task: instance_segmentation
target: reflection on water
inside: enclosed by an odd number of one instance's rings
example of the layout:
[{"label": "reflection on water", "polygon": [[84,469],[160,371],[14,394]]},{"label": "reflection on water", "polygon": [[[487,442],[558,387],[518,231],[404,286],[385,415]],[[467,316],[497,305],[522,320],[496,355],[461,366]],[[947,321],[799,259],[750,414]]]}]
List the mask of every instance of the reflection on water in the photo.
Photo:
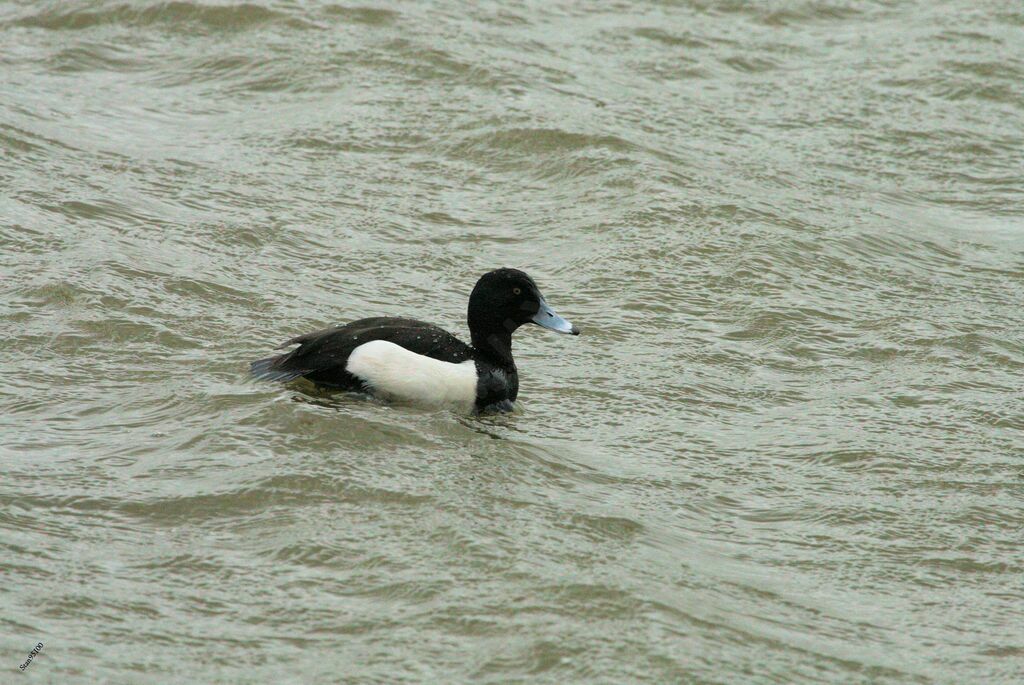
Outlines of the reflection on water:
[{"label": "reflection on water", "polygon": [[[530,682],[1018,682],[1024,670],[1021,581],[1024,263],[1021,11],[1002,3],[637,3],[627,6],[429,3],[364,7],[325,3],[96,2],[81,4],[20,2],[0,8],[3,74],[0,84],[0,316],[5,324],[0,405],[2,646],[19,660],[41,641],[33,677],[73,681]],[[522,404],[513,415],[470,417],[250,381],[246,364],[289,335],[370,315],[413,315],[464,337],[465,298],[480,272],[506,265],[528,269],[586,335],[572,341],[527,328],[515,336]]]}]

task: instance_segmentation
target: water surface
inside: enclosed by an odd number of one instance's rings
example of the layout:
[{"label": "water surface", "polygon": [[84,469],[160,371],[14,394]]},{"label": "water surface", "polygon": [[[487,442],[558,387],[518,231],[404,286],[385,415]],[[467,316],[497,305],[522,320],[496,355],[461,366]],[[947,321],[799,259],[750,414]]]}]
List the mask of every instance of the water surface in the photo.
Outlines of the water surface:
[{"label": "water surface", "polygon": [[[1006,1],[505,3],[96,2],[10,2],[0,5],[0,372],[0,582],[2,669],[13,671],[38,641],[46,645],[26,671],[39,682],[1015,683],[1024,678],[1024,203],[1024,9]],[[483,418],[397,407],[249,381],[246,364],[294,334],[368,315],[417,315],[464,335],[466,296],[480,273],[505,264],[529,270],[557,310],[585,331],[578,339],[526,328],[515,337],[522,401],[516,414]]]}]

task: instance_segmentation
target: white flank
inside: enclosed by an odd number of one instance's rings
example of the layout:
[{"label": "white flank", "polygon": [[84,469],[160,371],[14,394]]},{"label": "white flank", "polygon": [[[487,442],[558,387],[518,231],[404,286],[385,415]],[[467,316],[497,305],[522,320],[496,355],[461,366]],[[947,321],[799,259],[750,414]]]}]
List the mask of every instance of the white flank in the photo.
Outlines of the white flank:
[{"label": "white flank", "polygon": [[365,382],[368,390],[383,398],[430,405],[459,404],[471,409],[476,397],[477,375],[475,363],[471,360],[460,363],[449,363],[412,352],[392,342],[376,340],[357,346],[350,355],[346,367],[347,371]]}]

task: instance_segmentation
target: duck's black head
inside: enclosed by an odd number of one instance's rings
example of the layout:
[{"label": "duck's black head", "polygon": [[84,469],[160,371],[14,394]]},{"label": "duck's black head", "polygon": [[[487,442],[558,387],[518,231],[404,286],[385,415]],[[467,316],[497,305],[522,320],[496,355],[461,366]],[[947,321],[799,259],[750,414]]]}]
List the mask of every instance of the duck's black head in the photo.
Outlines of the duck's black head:
[{"label": "duck's black head", "polygon": [[522,271],[509,268],[502,268],[484,274],[478,281],[470,295],[468,313],[468,321],[474,347],[483,350],[494,350],[502,357],[507,356],[511,362],[510,338],[513,332],[522,325],[530,322],[561,333],[579,335],[579,329],[555,313],[546,302],[532,278]]}]

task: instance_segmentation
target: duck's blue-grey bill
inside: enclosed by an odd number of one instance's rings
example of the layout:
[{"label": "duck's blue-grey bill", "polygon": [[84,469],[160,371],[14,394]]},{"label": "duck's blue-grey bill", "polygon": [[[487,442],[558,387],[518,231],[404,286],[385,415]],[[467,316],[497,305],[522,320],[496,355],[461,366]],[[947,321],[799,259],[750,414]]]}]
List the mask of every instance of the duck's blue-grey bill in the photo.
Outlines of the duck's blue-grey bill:
[{"label": "duck's blue-grey bill", "polygon": [[575,335],[579,335],[580,332],[578,328],[554,312],[548,304],[541,298],[539,310],[532,319],[533,322],[543,327],[557,332]]}]

